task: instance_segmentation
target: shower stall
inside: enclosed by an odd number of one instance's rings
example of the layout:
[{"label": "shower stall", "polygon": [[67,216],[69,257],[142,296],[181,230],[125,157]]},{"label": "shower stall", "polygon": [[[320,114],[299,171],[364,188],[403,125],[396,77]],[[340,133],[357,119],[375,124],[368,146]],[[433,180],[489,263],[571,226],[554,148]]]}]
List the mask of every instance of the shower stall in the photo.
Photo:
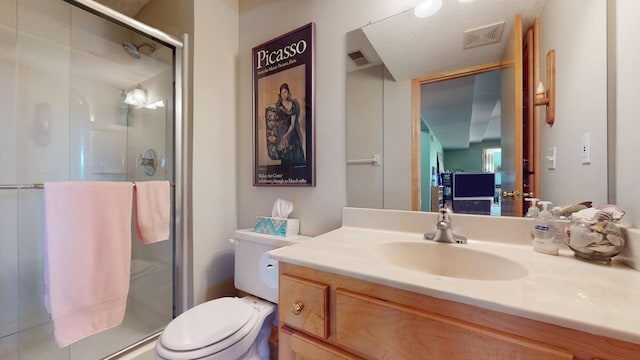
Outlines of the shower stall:
[{"label": "shower stall", "polygon": [[[100,359],[157,334],[174,316],[184,310],[186,275],[183,270],[185,201],[184,140],[183,110],[182,106],[186,35],[178,39],[115,12],[90,0],[0,0],[0,359]],[[125,317],[121,325],[60,348],[55,344],[51,318],[44,307],[44,211],[42,183],[54,181],[146,181],[165,180],[171,182],[171,238],[151,245],[138,242],[133,228],[130,287]]]}]

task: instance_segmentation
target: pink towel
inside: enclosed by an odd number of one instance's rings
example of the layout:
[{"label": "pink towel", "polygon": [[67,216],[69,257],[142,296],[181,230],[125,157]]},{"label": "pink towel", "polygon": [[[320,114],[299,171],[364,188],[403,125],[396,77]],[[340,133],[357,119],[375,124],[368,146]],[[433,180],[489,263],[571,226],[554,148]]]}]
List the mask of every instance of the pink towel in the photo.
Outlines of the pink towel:
[{"label": "pink towel", "polygon": [[137,232],[138,240],[147,244],[169,239],[170,232],[170,189],[168,181],[149,181],[147,182],[137,182],[135,188],[135,201]]},{"label": "pink towel", "polygon": [[50,182],[44,184],[45,212],[45,303],[52,317],[57,345],[63,347],[83,338],[118,325],[123,321],[128,293],[131,258],[132,183],[127,182]]}]

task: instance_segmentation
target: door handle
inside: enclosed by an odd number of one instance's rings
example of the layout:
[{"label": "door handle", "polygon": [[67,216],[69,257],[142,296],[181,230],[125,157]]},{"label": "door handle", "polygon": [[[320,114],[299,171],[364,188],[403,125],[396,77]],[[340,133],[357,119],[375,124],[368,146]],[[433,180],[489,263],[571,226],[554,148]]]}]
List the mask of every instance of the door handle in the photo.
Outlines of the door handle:
[{"label": "door handle", "polygon": [[502,196],[504,198],[508,198],[510,197],[516,199],[516,198],[520,198],[522,194],[521,193],[519,190],[515,190],[512,192],[503,191]]}]

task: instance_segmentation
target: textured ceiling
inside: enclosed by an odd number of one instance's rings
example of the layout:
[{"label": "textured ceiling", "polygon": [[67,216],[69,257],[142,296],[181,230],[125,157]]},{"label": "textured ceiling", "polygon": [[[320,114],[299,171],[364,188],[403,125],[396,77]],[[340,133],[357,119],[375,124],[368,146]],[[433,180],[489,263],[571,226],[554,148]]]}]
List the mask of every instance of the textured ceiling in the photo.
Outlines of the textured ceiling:
[{"label": "textured ceiling", "polygon": [[[477,65],[500,61],[516,14],[522,14],[524,30],[529,28],[547,0],[476,0],[470,3],[462,3],[456,0],[444,0],[439,12],[429,18],[417,18],[411,9],[369,24],[347,34],[347,52],[359,50],[371,61],[369,65],[357,66],[347,56],[347,70],[354,71],[383,63],[396,81],[404,81],[419,77],[452,71]],[[469,143],[500,138],[500,100],[498,74],[470,77],[465,79],[434,84],[422,90],[422,118],[446,149],[460,149],[468,147]],[[505,25],[501,40],[495,43],[463,50],[464,31],[504,21]]]},{"label": "textured ceiling", "polygon": [[[417,18],[410,9],[401,13],[364,26],[362,30],[390,72],[397,81],[406,80],[426,75],[450,71],[476,65],[500,60],[516,14],[522,14],[524,28],[528,28],[541,10],[544,0],[476,0],[470,3],[461,3],[456,0],[444,0],[441,10],[432,17],[424,18]],[[463,32],[469,30],[502,21],[505,23],[504,33],[500,42],[464,50],[463,45]]]},{"label": "textured ceiling", "polygon": [[489,72],[440,82],[436,82],[423,85],[421,89],[422,103],[422,118],[439,140],[445,149],[467,149],[471,143],[500,139],[500,69]]}]

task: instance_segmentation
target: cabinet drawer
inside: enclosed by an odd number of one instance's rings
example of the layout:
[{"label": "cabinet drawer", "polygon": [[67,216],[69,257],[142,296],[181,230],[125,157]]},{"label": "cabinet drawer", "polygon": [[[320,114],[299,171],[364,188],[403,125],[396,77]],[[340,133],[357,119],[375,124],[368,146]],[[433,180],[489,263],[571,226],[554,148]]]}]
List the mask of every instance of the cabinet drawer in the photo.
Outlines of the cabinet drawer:
[{"label": "cabinet drawer", "polygon": [[315,336],[325,339],[328,337],[329,328],[328,323],[329,317],[328,306],[329,286],[324,284],[283,274],[280,276],[279,295],[280,321],[289,326]]},{"label": "cabinet drawer", "polygon": [[280,340],[278,358],[280,360],[362,360],[357,357],[326,344],[294,332],[286,328],[280,328],[279,335]]},{"label": "cabinet drawer", "polygon": [[568,351],[513,335],[411,308],[341,289],[336,289],[336,322],[335,337],[338,345],[369,358],[379,358],[384,353],[395,359],[415,359],[416,354],[420,354],[421,359],[533,359],[547,359],[552,360],[573,359],[573,355]]}]

